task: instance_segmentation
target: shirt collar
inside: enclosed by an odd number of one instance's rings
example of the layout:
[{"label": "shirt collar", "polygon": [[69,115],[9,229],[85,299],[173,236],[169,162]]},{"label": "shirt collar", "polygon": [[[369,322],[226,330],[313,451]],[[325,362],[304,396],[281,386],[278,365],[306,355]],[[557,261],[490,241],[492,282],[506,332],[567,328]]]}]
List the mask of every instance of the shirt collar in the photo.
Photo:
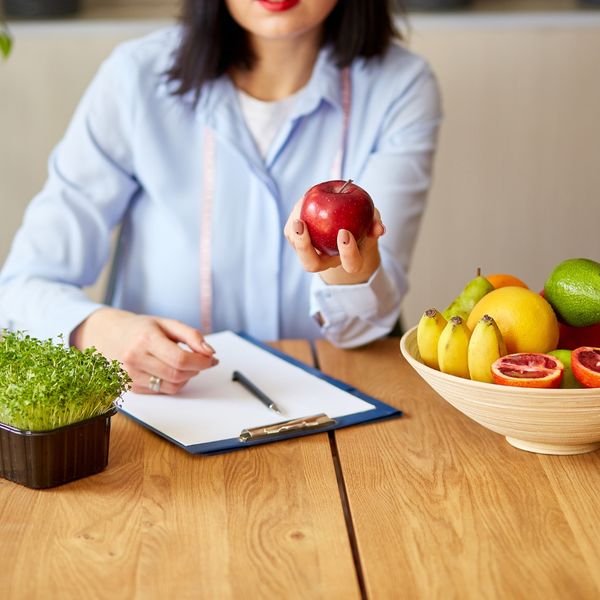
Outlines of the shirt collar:
[{"label": "shirt collar", "polygon": [[[319,53],[310,79],[308,83],[304,88],[303,101],[307,106],[312,103],[314,108],[323,100],[327,102],[334,107],[343,110],[342,87],[342,71],[335,65],[332,55],[332,51],[330,47],[325,47]],[[303,113],[310,112],[304,109]]]},{"label": "shirt collar", "polygon": [[[342,72],[334,63],[330,47],[325,47],[319,52],[310,80],[299,95],[299,99],[291,116],[294,118],[313,112],[323,100],[339,110],[343,110],[342,85]],[[236,90],[231,80],[226,74],[213,81],[205,84],[198,101],[197,113],[200,118],[209,124],[214,124],[214,118],[222,110],[227,110],[236,101]]]}]

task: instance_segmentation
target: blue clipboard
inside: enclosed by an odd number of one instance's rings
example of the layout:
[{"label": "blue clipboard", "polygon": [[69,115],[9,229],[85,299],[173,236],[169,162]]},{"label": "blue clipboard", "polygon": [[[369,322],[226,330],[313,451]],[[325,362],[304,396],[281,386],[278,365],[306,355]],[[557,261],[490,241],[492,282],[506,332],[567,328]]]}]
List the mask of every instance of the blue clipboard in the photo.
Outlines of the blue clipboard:
[{"label": "blue clipboard", "polygon": [[[181,397],[126,394],[119,408],[120,412],[162,437],[190,453],[206,455],[222,453],[267,443],[329,431],[362,423],[368,423],[402,415],[401,411],[370,396],[343,381],[332,377],[242,332],[220,332],[206,337],[216,349],[222,364],[206,372],[214,381],[200,374],[197,378],[198,386],[205,385],[204,390],[200,388],[185,395],[185,390],[196,385],[193,380],[186,386]],[[298,398],[289,398],[295,413],[281,416],[270,412],[255,399],[250,398],[241,387],[229,380],[232,365],[257,377],[265,377],[263,371],[269,371],[270,382],[280,390],[287,389],[280,379],[287,378],[310,392],[312,402],[310,407],[298,406]],[[243,411],[255,411],[248,425],[243,425]],[[274,390],[271,394],[274,400],[286,402],[288,398]],[[223,420],[239,420],[239,424],[224,425]],[[221,429],[225,434],[214,440],[214,431],[218,434]],[[220,347],[225,347],[225,355],[219,355]],[[193,423],[197,423],[197,441]],[[222,368],[224,372],[213,371]]]}]

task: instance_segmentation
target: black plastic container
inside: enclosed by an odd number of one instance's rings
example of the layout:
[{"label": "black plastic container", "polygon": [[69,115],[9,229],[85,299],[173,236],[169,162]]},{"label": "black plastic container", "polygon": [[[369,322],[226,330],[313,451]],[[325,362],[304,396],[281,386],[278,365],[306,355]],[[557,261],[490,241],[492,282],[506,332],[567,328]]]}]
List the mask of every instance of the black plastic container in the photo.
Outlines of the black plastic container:
[{"label": "black plastic container", "polygon": [[102,415],[52,430],[40,432],[23,431],[0,423],[0,476],[4,478],[31,488],[37,489],[54,487],[80,478],[101,472],[106,468],[108,461],[111,417],[116,413],[116,407]]},{"label": "black plastic container", "polygon": [[80,0],[3,0],[4,12],[5,16],[9,17],[24,18],[55,18],[72,15],[78,12],[80,7]]}]

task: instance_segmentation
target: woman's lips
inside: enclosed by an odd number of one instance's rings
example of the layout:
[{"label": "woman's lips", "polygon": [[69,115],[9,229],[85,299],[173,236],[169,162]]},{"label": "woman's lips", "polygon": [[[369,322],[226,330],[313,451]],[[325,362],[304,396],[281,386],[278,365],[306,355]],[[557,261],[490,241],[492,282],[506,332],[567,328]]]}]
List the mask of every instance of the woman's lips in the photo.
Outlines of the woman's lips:
[{"label": "woman's lips", "polygon": [[270,0],[259,0],[259,3],[267,10],[274,12],[280,12],[288,10],[292,8],[298,4],[301,0],[284,0],[280,1]]}]

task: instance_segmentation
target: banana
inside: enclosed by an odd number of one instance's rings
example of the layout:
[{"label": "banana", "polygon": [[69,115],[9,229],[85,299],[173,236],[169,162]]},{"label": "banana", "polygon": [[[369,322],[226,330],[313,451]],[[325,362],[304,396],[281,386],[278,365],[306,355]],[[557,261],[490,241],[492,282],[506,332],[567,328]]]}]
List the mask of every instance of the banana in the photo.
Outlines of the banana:
[{"label": "banana", "polygon": [[459,316],[466,321],[472,309],[483,296],[496,288],[484,277],[480,275],[480,269],[477,269],[477,275],[474,279],[470,280],[461,292],[455,299],[442,313],[447,320],[454,316]]},{"label": "banana", "polygon": [[469,342],[468,351],[468,367],[471,379],[484,382],[493,383],[493,379],[491,373],[491,365],[499,358],[507,354],[506,346],[502,334],[493,318],[486,314],[477,322],[474,328]]},{"label": "banana", "polygon": [[438,343],[438,358],[440,370],[445,373],[465,378],[469,378],[468,360],[468,349],[471,333],[464,320],[459,316],[452,316],[448,322],[441,334]]},{"label": "banana", "polygon": [[435,369],[439,370],[438,355],[438,343],[440,335],[447,323],[445,319],[438,310],[432,308],[424,312],[417,326],[417,344],[422,360],[426,365]]}]

